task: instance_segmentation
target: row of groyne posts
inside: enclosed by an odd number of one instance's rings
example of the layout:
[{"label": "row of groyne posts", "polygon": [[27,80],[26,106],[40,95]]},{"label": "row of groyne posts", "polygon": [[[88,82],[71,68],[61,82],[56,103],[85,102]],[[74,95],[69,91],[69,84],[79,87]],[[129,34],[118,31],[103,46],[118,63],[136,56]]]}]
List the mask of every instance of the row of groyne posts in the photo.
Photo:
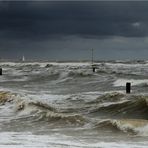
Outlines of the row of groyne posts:
[{"label": "row of groyne posts", "polygon": [[[91,53],[92,59],[91,58],[92,65],[92,71],[95,72],[96,72],[96,65],[94,65],[94,50],[93,47],[91,51],[93,52]],[[129,94],[131,93],[131,83],[130,82],[126,82],[126,93]]]},{"label": "row of groyne posts", "polygon": [[[126,82],[126,92],[127,94],[131,93],[131,83],[130,82]],[[92,71],[95,72],[96,72],[96,66],[92,65]]]},{"label": "row of groyne posts", "polygon": [[[126,82],[126,93],[129,94],[131,93],[131,83],[130,82]],[[96,72],[96,66],[94,65],[92,65],[92,71],[95,72]]]},{"label": "row of groyne posts", "polygon": [[[132,83],[128,82],[126,84],[126,93],[130,93],[131,91],[131,84]],[[96,70],[96,66],[93,66],[92,64],[92,69],[94,73]],[[0,75],[2,75],[3,74],[2,69],[1,67],[0,69]]]}]

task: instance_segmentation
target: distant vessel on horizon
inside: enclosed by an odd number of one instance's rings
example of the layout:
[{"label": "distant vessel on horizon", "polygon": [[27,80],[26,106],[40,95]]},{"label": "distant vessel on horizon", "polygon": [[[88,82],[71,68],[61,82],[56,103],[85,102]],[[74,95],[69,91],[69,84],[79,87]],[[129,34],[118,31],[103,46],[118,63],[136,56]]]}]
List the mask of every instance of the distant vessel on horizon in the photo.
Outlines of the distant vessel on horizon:
[{"label": "distant vessel on horizon", "polygon": [[25,56],[23,54],[22,61],[23,62],[25,62]]}]

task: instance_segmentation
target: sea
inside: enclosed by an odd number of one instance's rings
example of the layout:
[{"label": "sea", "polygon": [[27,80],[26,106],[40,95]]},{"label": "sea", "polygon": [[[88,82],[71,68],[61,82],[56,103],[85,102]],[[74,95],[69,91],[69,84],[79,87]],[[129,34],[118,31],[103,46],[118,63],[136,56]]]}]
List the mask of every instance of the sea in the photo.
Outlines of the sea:
[{"label": "sea", "polygon": [[[148,61],[138,61],[99,61],[92,64],[95,68],[95,72],[93,72],[91,62],[31,62],[0,62],[0,66],[4,72],[0,76],[0,147],[3,148],[59,148],[137,148],[148,148]],[[126,93],[126,82],[131,83],[131,93]]]}]

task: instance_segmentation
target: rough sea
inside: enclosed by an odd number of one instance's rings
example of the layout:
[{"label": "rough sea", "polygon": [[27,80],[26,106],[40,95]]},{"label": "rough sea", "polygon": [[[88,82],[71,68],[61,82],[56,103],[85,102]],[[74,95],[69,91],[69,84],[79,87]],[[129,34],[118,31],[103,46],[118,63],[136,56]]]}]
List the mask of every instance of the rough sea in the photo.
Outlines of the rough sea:
[{"label": "rough sea", "polygon": [[[148,148],[148,65],[148,61],[116,61],[104,62],[102,61],[95,63],[96,68],[96,72],[92,71],[91,64],[86,62],[74,62],[70,63],[66,62],[61,63],[51,62],[26,62],[22,63],[16,62],[1,62],[0,66],[3,70],[3,74],[0,78],[0,148],[23,148],[27,147],[36,148],[126,148]],[[125,89],[126,82],[131,82],[131,89],[132,89],[130,94],[126,94]]]}]

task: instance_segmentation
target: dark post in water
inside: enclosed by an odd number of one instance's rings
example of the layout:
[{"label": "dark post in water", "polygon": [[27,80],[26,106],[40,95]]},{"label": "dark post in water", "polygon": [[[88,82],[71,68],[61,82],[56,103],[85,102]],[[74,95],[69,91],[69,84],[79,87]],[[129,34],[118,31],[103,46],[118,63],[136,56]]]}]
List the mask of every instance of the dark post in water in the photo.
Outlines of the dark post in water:
[{"label": "dark post in water", "polygon": [[0,75],[2,75],[2,68],[0,68]]},{"label": "dark post in water", "polygon": [[95,67],[93,67],[93,72],[95,72]]},{"label": "dark post in water", "polygon": [[128,93],[128,95],[131,91],[131,84],[132,83],[128,82],[126,84],[126,93]]}]

